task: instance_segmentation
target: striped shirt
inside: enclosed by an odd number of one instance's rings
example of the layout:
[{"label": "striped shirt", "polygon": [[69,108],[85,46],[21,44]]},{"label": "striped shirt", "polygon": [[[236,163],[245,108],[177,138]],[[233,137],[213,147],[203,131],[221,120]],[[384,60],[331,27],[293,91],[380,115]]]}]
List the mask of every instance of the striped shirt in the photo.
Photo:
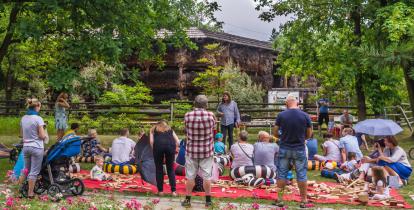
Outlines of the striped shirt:
[{"label": "striped shirt", "polygon": [[184,120],[185,126],[185,130],[187,138],[186,153],[190,158],[194,158],[198,159],[207,158],[213,156],[214,150],[213,146],[214,144],[214,130],[216,123],[215,117],[213,113],[203,109],[197,108],[192,111],[185,114]]}]

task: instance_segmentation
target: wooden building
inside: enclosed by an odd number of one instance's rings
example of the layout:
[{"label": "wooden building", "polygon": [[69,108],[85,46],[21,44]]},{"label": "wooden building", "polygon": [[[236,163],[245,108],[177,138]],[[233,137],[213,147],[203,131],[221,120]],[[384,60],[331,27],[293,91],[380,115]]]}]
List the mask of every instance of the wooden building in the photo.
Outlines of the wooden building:
[{"label": "wooden building", "polygon": [[219,43],[224,49],[221,55],[217,60],[218,65],[224,65],[229,62],[239,66],[241,70],[247,73],[255,82],[260,84],[267,90],[274,88],[283,87],[283,79],[275,75],[276,68],[275,61],[277,54],[273,48],[271,42],[261,41],[257,40],[221,32],[215,32],[194,28],[190,28],[187,32],[190,39],[198,46],[198,50],[180,49],[169,48],[165,57],[165,66],[160,70],[158,66],[154,66],[150,63],[140,63],[131,59],[127,64],[130,67],[137,67],[142,69],[140,75],[141,79],[152,91],[155,101],[169,100],[173,98],[180,99],[191,99],[201,91],[191,83],[198,73],[206,69],[206,64],[197,62],[206,53],[203,46],[212,43]]}]

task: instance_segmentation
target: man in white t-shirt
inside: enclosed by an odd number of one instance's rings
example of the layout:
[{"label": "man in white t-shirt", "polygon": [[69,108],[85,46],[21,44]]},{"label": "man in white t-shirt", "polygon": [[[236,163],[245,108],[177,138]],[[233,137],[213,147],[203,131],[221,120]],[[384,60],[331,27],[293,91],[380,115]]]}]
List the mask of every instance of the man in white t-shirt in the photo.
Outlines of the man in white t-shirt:
[{"label": "man in white t-shirt", "polygon": [[247,143],[248,138],[248,134],[247,131],[241,131],[239,135],[239,139],[237,143],[233,144],[231,147],[230,152],[233,157],[233,160],[231,168],[234,168],[242,166],[252,166],[253,164],[253,156],[254,148],[252,144]]},{"label": "man in white t-shirt", "polygon": [[120,132],[120,137],[116,138],[112,143],[112,162],[116,164],[129,163],[131,160],[131,156],[134,150],[134,148],[136,144],[132,139],[128,138],[129,134],[129,130],[127,128],[123,128]]}]

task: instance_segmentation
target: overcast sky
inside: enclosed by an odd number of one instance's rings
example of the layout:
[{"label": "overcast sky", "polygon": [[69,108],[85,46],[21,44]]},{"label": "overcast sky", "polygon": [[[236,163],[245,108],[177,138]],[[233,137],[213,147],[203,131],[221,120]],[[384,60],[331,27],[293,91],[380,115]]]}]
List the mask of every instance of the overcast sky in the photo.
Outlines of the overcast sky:
[{"label": "overcast sky", "polygon": [[217,0],[217,1],[221,7],[221,11],[216,12],[215,16],[216,16],[218,20],[224,22],[223,28],[226,33],[228,33],[251,38],[261,40],[268,41],[271,34],[273,28],[279,29],[279,25],[287,21],[289,17],[277,17],[274,21],[269,23],[262,21],[258,18],[260,12],[255,10],[255,4],[253,0]]}]

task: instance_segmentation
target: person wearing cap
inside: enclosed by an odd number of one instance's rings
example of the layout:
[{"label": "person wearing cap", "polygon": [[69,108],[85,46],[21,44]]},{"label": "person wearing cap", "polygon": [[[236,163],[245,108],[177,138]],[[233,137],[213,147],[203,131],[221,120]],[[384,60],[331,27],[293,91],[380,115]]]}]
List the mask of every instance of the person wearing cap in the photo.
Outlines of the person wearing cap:
[{"label": "person wearing cap", "polygon": [[215,135],[214,152],[216,154],[225,154],[225,146],[223,142],[222,143],[223,138],[223,134],[222,133],[218,133]]},{"label": "person wearing cap", "polygon": [[308,114],[300,110],[298,105],[299,103],[294,95],[289,94],[286,99],[286,105],[287,109],[278,114],[273,132],[275,136],[279,137],[279,131],[282,131],[280,137],[277,169],[278,173],[277,187],[279,188],[278,197],[276,200],[275,205],[279,207],[284,207],[282,200],[283,191],[289,179],[288,176],[291,161],[292,163],[294,161],[298,186],[300,192],[301,200],[300,208],[307,208],[312,205],[308,203],[307,196],[307,158],[305,148],[305,140],[310,138],[312,134],[312,124]]}]

